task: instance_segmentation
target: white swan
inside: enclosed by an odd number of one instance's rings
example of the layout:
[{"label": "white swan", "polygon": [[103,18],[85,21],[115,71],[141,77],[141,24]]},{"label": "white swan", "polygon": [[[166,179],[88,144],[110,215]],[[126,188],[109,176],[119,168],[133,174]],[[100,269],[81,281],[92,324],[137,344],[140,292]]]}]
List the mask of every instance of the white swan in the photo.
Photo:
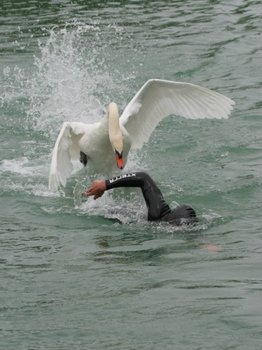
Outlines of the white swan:
[{"label": "white swan", "polygon": [[139,149],[149,138],[152,132],[160,121],[170,115],[174,115],[192,119],[214,118],[218,119],[227,118],[232,110],[235,103],[227,97],[211,90],[189,83],[168,81],[166,80],[152,79],[147,81],[128,104],[119,118],[117,105],[113,102],[109,104],[106,115],[101,121],[93,124],[86,124],[78,122],[68,122],[64,123],[55,144],[52,155],[49,179],[49,189],[56,190],[60,185],[65,186],[67,178],[71,175],[73,169],[72,161],[79,158],[81,153],[81,162],[85,164],[88,162],[90,168],[99,173],[107,173],[118,166],[121,170],[125,165],[130,148]]}]

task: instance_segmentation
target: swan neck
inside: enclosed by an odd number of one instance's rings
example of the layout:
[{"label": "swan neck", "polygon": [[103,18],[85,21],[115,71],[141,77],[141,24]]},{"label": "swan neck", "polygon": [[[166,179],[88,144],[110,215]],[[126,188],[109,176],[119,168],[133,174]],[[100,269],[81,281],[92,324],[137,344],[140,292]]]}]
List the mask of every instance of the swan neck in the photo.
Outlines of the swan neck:
[{"label": "swan neck", "polygon": [[122,133],[120,127],[119,118],[119,114],[117,105],[113,102],[111,102],[108,107],[108,128],[109,138],[112,145],[113,149],[119,152],[120,153],[122,153],[123,149],[123,138]]}]

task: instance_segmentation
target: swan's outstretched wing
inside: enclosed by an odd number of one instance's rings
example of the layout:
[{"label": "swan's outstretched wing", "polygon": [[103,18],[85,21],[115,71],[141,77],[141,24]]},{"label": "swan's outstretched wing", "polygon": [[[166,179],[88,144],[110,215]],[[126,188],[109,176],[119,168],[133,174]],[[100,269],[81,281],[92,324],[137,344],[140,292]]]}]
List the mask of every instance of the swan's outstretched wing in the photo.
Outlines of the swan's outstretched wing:
[{"label": "swan's outstretched wing", "polygon": [[153,79],[146,82],[126,107],[120,119],[121,124],[126,128],[132,139],[132,148],[141,148],[143,143],[147,142],[152,132],[161,120],[170,115],[174,115],[192,119],[216,118],[217,119],[228,118],[235,102],[225,96],[205,88],[189,83],[168,81],[166,80]]},{"label": "swan's outstretched wing", "polygon": [[52,153],[52,157],[49,176],[49,189],[53,190],[57,190],[60,185],[65,186],[67,178],[71,175],[73,169],[72,160],[78,157],[79,160],[80,155],[79,140],[85,132],[87,128],[86,124],[75,122],[70,123],[66,121],[63,125],[57,139]]}]

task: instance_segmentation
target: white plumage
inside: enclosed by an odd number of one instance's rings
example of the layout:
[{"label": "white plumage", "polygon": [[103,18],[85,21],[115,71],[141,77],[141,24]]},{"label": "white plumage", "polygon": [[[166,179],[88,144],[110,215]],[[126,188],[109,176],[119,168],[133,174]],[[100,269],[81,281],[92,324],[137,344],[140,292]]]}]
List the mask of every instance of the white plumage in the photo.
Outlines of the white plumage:
[{"label": "white plumage", "polygon": [[[211,90],[189,83],[168,81],[166,80],[152,79],[147,81],[128,104],[124,110],[118,122],[118,112],[116,104],[112,103],[109,106],[108,113],[100,122],[92,124],[87,124],[75,122],[68,122],[64,123],[56,141],[52,156],[49,179],[49,189],[56,190],[60,185],[65,186],[67,178],[70,176],[73,169],[72,160],[80,158],[80,151],[86,154],[88,161],[88,165],[94,172],[101,173],[107,173],[116,168],[115,153],[122,153],[124,164],[126,163],[129,149],[140,149],[146,141],[147,142],[152,132],[161,120],[170,115],[175,115],[190,119],[219,119],[228,118],[233,108],[234,102],[229,98]],[[120,140],[122,134],[124,140]],[[124,147],[120,147],[122,141]]]}]

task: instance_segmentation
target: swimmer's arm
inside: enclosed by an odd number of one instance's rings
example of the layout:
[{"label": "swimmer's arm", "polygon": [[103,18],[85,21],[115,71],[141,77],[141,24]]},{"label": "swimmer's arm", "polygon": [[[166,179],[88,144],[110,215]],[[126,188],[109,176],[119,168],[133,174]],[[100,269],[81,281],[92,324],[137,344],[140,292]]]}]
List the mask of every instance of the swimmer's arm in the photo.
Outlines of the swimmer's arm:
[{"label": "swimmer's arm", "polygon": [[102,196],[106,190],[108,190],[119,187],[141,187],[144,179],[144,173],[140,172],[141,173],[132,173],[126,174],[119,176],[106,180],[94,180],[90,187],[85,190],[84,193],[87,196],[94,196],[94,200]]},{"label": "swimmer's arm", "polygon": [[144,181],[145,175],[145,173],[141,172],[132,172],[134,173],[129,173],[125,174],[106,180],[106,190],[108,190],[119,187],[142,187]]}]

